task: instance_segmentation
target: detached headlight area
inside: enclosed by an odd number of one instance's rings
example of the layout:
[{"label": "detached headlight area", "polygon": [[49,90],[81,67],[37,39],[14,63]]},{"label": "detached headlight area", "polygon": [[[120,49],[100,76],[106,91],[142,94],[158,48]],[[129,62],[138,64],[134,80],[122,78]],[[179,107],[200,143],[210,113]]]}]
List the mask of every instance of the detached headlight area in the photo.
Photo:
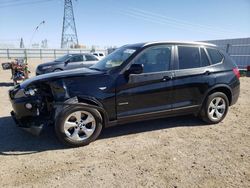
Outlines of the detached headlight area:
[{"label": "detached headlight area", "polygon": [[24,91],[25,95],[30,96],[34,96],[36,93],[37,89],[30,89],[32,88],[28,89]]},{"label": "detached headlight area", "polygon": [[13,89],[9,91],[10,98],[13,99],[17,99],[26,97],[35,96],[38,90],[34,88],[35,89],[31,88],[27,88],[29,89]]}]

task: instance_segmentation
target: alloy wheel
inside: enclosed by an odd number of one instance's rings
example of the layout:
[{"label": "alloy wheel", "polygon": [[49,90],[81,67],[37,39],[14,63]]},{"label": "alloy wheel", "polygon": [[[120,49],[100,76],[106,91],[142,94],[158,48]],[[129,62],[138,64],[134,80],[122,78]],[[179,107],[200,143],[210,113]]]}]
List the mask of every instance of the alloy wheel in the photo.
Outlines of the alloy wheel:
[{"label": "alloy wheel", "polygon": [[209,118],[216,121],[220,120],[223,116],[226,110],[226,104],[225,100],[221,97],[214,97],[216,98],[212,99],[209,105],[208,110],[208,114]]},{"label": "alloy wheel", "polygon": [[82,141],[87,139],[94,133],[96,126],[96,121],[93,115],[90,113],[86,111],[77,111],[72,113],[66,118],[66,119],[64,123],[64,131],[67,137],[75,141]]}]

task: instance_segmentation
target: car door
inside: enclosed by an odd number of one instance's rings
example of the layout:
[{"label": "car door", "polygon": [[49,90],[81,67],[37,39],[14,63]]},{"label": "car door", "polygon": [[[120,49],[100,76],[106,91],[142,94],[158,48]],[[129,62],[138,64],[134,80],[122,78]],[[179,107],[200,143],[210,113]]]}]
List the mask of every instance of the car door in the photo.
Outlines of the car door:
[{"label": "car door", "polygon": [[179,45],[175,47],[176,49],[176,59],[173,70],[174,68],[173,91],[173,110],[177,109],[190,110],[197,108],[201,105],[204,96],[209,87],[211,87],[215,82],[215,78],[213,74],[213,69],[210,65],[210,61],[206,51],[203,47],[193,46],[188,46],[184,45],[184,46]]},{"label": "car door", "polygon": [[173,54],[172,45],[156,45],[158,46],[149,47],[145,49],[134,58],[130,64],[130,66],[133,64],[143,64],[143,73],[139,74],[131,74],[128,76],[122,74],[118,77],[117,82],[116,100],[117,108],[117,119],[141,114],[150,113],[154,113],[167,110],[171,110],[172,100],[172,95],[171,91],[172,87],[172,72],[170,69],[171,62],[173,57],[172,52]]},{"label": "car door", "polygon": [[83,66],[83,55],[79,54],[80,55],[74,55],[68,59],[68,60],[65,64],[65,70],[80,68],[84,67]]},{"label": "car door", "polygon": [[84,56],[83,67],[89,67],[93,65],[99,61],[98,58],[91,54],[85,54]]}]

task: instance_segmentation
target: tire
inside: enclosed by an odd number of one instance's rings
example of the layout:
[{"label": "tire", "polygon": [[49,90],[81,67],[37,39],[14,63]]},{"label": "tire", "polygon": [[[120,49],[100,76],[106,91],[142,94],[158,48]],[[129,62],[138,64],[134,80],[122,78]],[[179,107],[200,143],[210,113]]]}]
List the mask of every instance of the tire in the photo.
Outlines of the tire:
[{"label": "tire", "polygon": [[86,107],[78,106],[70,106],[63,109],[56,118],[55,129],[56,134],[59,140],[66,145],[73,147],[78,147],[88,145],[89,143],[94,141],[100,134],[103,126],[101,114],[95,109]]},{"label": "tire", "polygon": [[216,124],[222,121],[225,117],[228,111],[229,106],[229,102],[227,97],[224,93],[220,92],[216,92],[211,94],[206,98],[206,100],[203,105],[200,115],[202,120],[209,124]]}]

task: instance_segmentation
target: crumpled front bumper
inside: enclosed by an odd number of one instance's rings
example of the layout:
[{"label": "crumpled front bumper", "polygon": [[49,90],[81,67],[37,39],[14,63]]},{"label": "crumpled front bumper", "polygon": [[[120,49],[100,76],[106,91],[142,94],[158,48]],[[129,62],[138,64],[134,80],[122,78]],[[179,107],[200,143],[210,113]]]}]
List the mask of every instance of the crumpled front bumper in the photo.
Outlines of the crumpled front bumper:
[{"label": "crumpled front bumper", "polygon": [[14,111],[11,111],[11,114],[12,118],[16,124],[17,126],[30,133],[36,136],[40,135],[41,132],[44,126],[44,124],[39,124],[41,125],[27,127],[27,125],[24,125],[21,121],[17,119]]},{"label": "crumpled front bumper", "polygon": [[[39,135],[47,121],[45,117],[41,116],[39,108],[40,108],[41,102],[37,97],[26,97],[22,95],[19,95],[22,97],[18,98],[15,98],[16,95],[18,95],[18,92],[13,91],[15,90],[11,90],[9,91],[10,101],[12,105],[13,109],[14,110],[10,113],[17,126],[35,135]],[[28,103],[33,106],[29,110],[26,106],[27,102]]]}]

